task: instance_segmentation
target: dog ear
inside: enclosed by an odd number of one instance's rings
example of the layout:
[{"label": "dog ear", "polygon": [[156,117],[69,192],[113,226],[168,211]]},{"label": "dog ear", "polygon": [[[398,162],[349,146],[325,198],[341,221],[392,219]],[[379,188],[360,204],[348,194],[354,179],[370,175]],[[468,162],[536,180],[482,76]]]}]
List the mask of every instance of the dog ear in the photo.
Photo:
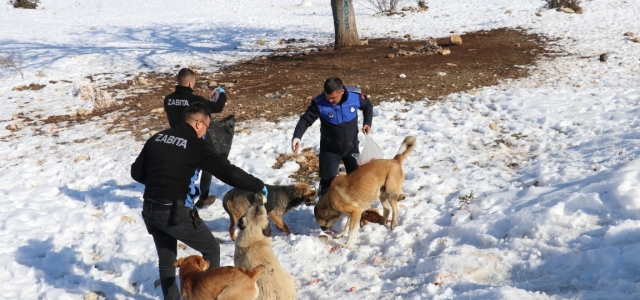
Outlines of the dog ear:
[{"label": "dog ear", "polygon": [[271,226],[269,222],[265,228],[263,228],[262,233],[265,237],[271,237]]},{"label": "dog ear", "polygon": [[180,267],[180,266],[184,260],[184,258],[182,258],[178,259],[174,264],[174,267]]}]

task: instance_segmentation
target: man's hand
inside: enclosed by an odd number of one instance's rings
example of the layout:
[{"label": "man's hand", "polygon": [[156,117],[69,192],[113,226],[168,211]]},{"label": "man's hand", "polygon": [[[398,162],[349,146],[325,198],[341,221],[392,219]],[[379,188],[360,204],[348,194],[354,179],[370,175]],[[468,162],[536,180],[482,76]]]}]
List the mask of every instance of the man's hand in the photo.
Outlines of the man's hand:
[{"label": "man's hand", "polygon": [[216,201],[216,197],[212,195],[204,198],[198,198],[200,199],[196,202],[195,206],[200,209],[203,208],[207,207],[214,203]]},{"label": "man's hand", "polygon": [[297,155],[300,149],[300,139],[298,138],[294,138],[292,141],[292,149],[295,155]]},{"label": "man's hand", "polygon": [[210,93],[210,101],[217,102],[218,99],[220,94],[225,93],[224,89],[221,87],[219,87],[215,89]]},{"label": "man's hand", "polygon": [[371,129],[369,125],[365,124],[364,123],[362,130],[363,133],[367,135],[369,134]]}]

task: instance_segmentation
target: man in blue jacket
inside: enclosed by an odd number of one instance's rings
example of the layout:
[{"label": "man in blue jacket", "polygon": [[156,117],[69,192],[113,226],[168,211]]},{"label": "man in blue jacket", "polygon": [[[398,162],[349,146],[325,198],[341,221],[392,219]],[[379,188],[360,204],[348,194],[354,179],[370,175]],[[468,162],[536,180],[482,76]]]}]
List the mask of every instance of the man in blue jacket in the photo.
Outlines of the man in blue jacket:
[{"label": "man in blue jacket", "polygon": [[353,154],[359,154],[358,131],[358,109],[363,111],[363,125],[362,130],[365,134],[369,134],[371,127],[373,112],[373,107],[369,99],[363,94],[359,88],[344,86],[342,80],[336,77],[330,77],[324,81],[324,91],[314,98],[306,111],[300,118],[295,128],[292,143],[292,149],[296,155],[300,149],[300,140],[307,128],[319,118],[321,122],[320,152],[319,156],[320,196],[327,190],[332,180],[337,176],[340,160],[342,160],[347,173],[354,171],[359,165]]}]

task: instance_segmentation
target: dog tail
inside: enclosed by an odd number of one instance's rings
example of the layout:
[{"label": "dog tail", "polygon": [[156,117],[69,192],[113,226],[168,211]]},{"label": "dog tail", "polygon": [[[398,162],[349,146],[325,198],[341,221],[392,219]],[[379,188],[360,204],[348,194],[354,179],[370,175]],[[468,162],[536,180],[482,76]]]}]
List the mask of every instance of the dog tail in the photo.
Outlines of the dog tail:
[{"label": "dog tail", "polygon": [[255,267],[255,268],[249,271],[249,274],[248,274],[251,279],[255,281],[256,280],[261,276],[266,269],[266,267],[262,264]]},{"label": "dog tail", "polygon": [[412,136],[407,136],[404,140],[398,151],[397,155],[393,158],[396,160],[400,161],[401,164],[407,156],[412,152],[415,144],[416,139]]}]

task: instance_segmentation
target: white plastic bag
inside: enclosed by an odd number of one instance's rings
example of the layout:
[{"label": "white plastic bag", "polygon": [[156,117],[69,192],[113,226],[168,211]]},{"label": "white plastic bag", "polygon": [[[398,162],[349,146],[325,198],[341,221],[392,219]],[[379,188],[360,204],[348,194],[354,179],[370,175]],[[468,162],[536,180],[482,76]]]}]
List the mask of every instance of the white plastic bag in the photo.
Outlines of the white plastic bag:
[{"label": "white plastic bag", "polygon": [[355,155],[359,165],[361,165],[375,159],[379,159],[383,158],[384,154],[383,150],[377,144],[370,136],[365,134],[365,143],[362,151],[360,155]]}]

